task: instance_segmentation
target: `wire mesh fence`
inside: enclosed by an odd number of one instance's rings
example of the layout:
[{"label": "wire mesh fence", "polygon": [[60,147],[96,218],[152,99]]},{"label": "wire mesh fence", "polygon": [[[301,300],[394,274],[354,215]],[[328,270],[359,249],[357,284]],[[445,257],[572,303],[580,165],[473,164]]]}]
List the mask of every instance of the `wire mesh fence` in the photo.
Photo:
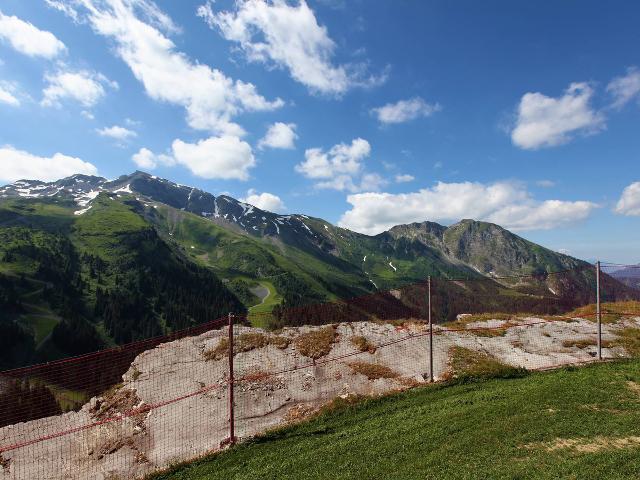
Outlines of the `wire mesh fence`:
[{"label": "wire mesh fence", "polygon": [[[457,378],[519,375],[527,371],[640,355],[639,267],[607,264],[598,269],[590,266],[552,273],[487,278],[431,278],[395,289],[333,303],[285,305],[268,314],[238,314],[163,336],[73,358],[0,373],[0,479],[64,478],[83,479],[139,478],[178,462],[188,461],[274,427],[303,419],[338,402],[361,396],[381,395],[428,383]],[[255,323],[269,328],[254,328]]]}]

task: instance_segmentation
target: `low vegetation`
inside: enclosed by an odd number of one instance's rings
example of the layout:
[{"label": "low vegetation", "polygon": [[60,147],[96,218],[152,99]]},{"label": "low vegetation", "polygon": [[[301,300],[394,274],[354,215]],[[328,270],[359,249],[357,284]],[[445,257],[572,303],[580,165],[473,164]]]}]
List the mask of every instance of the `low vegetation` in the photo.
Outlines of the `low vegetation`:
[{"label": "low vegetation", "polygon": [[350,341],[357,350],[361,352],[367,352],[372,354],[376,352],[377,348],[371,341],[364,336],[358,335],[350,337]]},{"label": "low vegetation", "polygon": [[[290,338],[280,335],[271,335],[255,332],[239,334],[234,340],[234,356],[239,353],[248,352],[252,350],[265,347],[271,345],[280,349],[286,349],[290,343]],[[229,342],[228,337],[222,337],[216,346],[203,352],[206,360],[219,360],[228,356],[229,346]]]},{"label": "low vegetation", "polygon": [[[627,316],[632,315],[636,315],[640,316],[640,301],[625,301],[621,302],[601,303],[602,323],[614,323]],[[578,308],[566,314],[565,316],[586,318],[591,321],[596,321],[596,314],[597,308],[594,303]]]},{"label": "low vegetation", "polygon": [[374,380],[383,378],[386,379],[397,378],[399,374],[387,366],[359,361],[355,362],[349,363],[349,367],[355,372],[366,376],[370,380]]},{"label": "low vegetation", "polygon": [[299,335],[294,342],[294,346],[298,352],[305,356],[316,360],[329,354],[336,340],[337,336],[335,328],[332,326],[328,326]]},{"label": "low vegetation", "polygon": [[546,479],[567,478],[602,478],[637,479],[640,468],[637,421],[640,408],[638,392],[633,389],[640,381],[640,360],[563,369],[506,380],[492,379],[476,383],[439,384],[377,399],[349,399],[336,403],[307,422],[277,430],[214,456],[188,465],[177,466],[168,472],[155,476],[153,480],[211,480],[236,478],[246,480],[273,478],[288,480],[317,480],[330,478],[340,480],[438,478]]},{"label": "low vegetation", "polygon": [[449,351],[449,369],[444,378],[448,380],[454,379],[458,381],[464,381],[476,379],[497,378],[510,378],[523,376],[527,374],[526,369],[518,368],[500,362],[497,358],[489,354],[472,350],[458,346],[453,346]]}]

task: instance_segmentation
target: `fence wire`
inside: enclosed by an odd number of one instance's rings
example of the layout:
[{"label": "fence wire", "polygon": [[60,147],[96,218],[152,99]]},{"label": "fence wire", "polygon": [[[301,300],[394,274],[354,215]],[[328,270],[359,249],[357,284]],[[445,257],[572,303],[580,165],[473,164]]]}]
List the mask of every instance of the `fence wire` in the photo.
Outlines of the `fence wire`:
[{"label": "fence wire", "polygon": [[[603,264],[600,277],[600,316],[597,310],[596,270],[590,266],[560,272],[491,278],[437,278],[334,303],[286,305],[268,314],[239,314],[166,335],[86,355],[0,373],[0,479],[93,479],[140,478],[176,463],[191,460],[274,427],[305,419],[336,403],[403,390],[430,382],[457,378],[519,375],[526,370],[540,370],[597,361],[637,355],[640,329],[639,289],[640,267]],[[251,327],[252,322],[270,327],[265,330]],[[598,323],[602,328],[599,342]]]}]

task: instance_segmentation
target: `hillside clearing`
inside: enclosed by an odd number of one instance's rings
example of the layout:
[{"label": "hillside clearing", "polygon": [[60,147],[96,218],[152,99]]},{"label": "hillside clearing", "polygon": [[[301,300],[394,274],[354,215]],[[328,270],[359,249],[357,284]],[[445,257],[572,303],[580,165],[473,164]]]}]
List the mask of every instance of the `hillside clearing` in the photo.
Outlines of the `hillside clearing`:
[{"label": "hillside clearing", "polygon": [[155,480],[241,479],[328,479],[495,478],[637,478],[640,474],[640,442],[638,438],[637,418],[640,411],[640,397],[634,387],[640,380],[640,360],[530,374],[523,378],[431,386],[352,405],[345,401],[310,421],[276,431],[194,464],[177,467],[171,472],[151,477]]}]

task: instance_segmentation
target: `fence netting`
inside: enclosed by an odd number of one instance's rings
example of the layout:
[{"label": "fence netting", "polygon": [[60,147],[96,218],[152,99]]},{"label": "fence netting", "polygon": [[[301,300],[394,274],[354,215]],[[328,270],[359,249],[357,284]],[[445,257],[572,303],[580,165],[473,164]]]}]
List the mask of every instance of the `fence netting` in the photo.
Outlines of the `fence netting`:
[{"label": "fence netting", "polygon": [[592,265],[569,270],[489,278],[471,274],[468,278],[433,278],[361,297],[320,304],[284,305],[267,314],[239,313],[167,335],[77,357],[0,372],[0,479],[87,479],[140,478],[179,462],[189,461],[272,428],[305,419],[342,402],[404,390],[430,382],[469,377],[511,376],[537,370],[640,355],[640,266],[602,264],[599,275]]}]

